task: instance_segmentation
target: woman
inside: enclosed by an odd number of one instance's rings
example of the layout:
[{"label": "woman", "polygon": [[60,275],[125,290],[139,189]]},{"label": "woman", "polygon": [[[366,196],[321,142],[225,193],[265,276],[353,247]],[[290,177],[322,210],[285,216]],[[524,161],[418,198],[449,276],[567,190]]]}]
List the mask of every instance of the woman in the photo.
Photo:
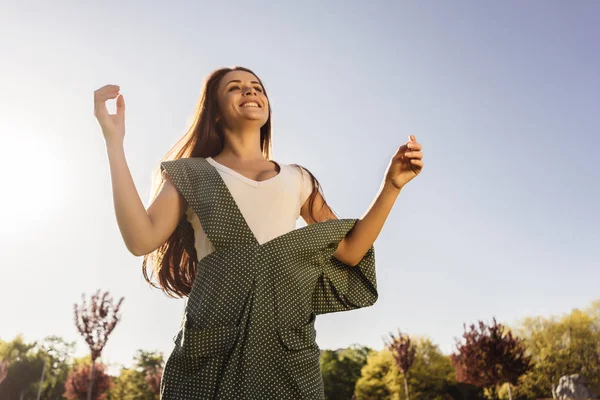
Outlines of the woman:
[{"label": "woman", "polygon": [[[126,162],[123,148],[125,103],[117,85],[107,85],[95,91],[95,114],[101,126],[108,152],[116,217],[124,242],[133,255],[144,256],[143,274],[154,285],[146,271],[147,261],[152,259],[159,287],[173,297],[188,297],[182,325],[175,339],[175,346],[165,365],[161,387],[161,399],[324,399],[314,323],[316,315],[371,306],[378,298],[375,270],[374,243],[401,189],[423,168],[422,147],[413,136],[400,147],[390,162],[380,189],[368,212],[360,219],[338,219],[325,201],[318,180],[302,166],[281,164],[271,160],[271,107],[262,81],[249,69],[236,67],[216,70],[206,78],[192,127],[167,154],[160,165],[160,183],[147,211],[140,200]],[[108,114],[105,101],[116,98],[117,114]],[[295,230],[295,222],[301,215],[308,225]]]}]

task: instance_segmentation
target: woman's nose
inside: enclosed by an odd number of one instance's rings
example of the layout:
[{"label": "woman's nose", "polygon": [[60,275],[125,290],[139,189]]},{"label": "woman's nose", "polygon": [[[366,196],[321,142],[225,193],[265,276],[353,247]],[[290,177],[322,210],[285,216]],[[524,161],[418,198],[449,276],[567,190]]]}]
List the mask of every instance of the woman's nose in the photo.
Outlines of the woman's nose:
[{"label": "woman's nose", "polygon": [[247,87],[244,92],[246,94],[255,94],[256,90],[255,88],[251,87]]}]

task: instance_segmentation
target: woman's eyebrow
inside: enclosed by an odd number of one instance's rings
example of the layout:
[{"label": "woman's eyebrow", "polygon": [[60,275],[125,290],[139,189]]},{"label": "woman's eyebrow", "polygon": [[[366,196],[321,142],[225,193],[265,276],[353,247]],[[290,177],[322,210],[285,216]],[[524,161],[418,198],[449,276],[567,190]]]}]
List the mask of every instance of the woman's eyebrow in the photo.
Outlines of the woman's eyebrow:
[{"label": "woman's eyebrow", "polygon": [[[240,80],[233,80],[229,81],[226,85],[226,86],[233,82],[239,83],[243,82]],[[252,81],[249,83],[254,84],[259,84],[260,86],[260,83],[256,81]]]}]

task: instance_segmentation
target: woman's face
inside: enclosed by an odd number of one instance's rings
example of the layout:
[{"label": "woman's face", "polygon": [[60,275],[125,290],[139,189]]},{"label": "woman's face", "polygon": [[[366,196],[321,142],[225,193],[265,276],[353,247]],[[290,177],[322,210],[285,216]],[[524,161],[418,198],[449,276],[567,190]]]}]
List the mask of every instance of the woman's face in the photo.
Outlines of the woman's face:
[{"label": "woman's face", "polygon": [[254,75],[245,71],[238,70],[231,71],[224,75],[218,86],[217,93],[217,99],[221,116],[225,121],[225,125],[230,127],[244,125],[252,121],[261,127],[265,124],[269,117],[269,111],[268,100],[264,93],[262,86]]}]

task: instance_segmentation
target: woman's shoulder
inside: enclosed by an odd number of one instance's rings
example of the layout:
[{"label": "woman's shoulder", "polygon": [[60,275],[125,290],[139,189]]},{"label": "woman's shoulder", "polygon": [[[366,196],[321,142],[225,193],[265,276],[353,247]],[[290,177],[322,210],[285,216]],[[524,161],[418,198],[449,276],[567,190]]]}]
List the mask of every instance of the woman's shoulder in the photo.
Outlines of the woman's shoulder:
[{"label": "woman's shoulder", "polygon": [[303,166],[299,164],[293,163],[280,163],[281,167],[287,171],[289,175],[293,176],[297,181],[302,182],[307,179],[310,180],[310,176],[307,169]]},{"label": "woman's shoulder", "polygon": [[312,190],[313,185],[312,180],[312,173],[304,166],[300,164],[295,163],[285,164],[285,166],[290,172],[294,177],[302,193],[302,197],[306,199],[308,193]]},{"label": "woman's shoulder", "polygon": [[188,165],[200,162],[206,162],[208,157],[181,157],[183,158],[178,158],[174,159],[166,160],[161,161],[161,164],[169,165],[173,165],[177,164],[182,165]]},{"label": "woman's shoulder", "polygon": [[170,176],[178,175],[182,177],[188,177],[192,174],[196,174],[204,170],[207,163],[204,157],[184,157],[180,158],[160,161],[160,168],[161,172],[166,171]]},{"label": "woman's shoulder", "polygon": [[308,168],[301,164],[295,163],[289,163],[285,164],[279,163],[283,166],[291,170],[295,170],[296,171],[300,174],[301,173],[306,174],[308,170]]}]

